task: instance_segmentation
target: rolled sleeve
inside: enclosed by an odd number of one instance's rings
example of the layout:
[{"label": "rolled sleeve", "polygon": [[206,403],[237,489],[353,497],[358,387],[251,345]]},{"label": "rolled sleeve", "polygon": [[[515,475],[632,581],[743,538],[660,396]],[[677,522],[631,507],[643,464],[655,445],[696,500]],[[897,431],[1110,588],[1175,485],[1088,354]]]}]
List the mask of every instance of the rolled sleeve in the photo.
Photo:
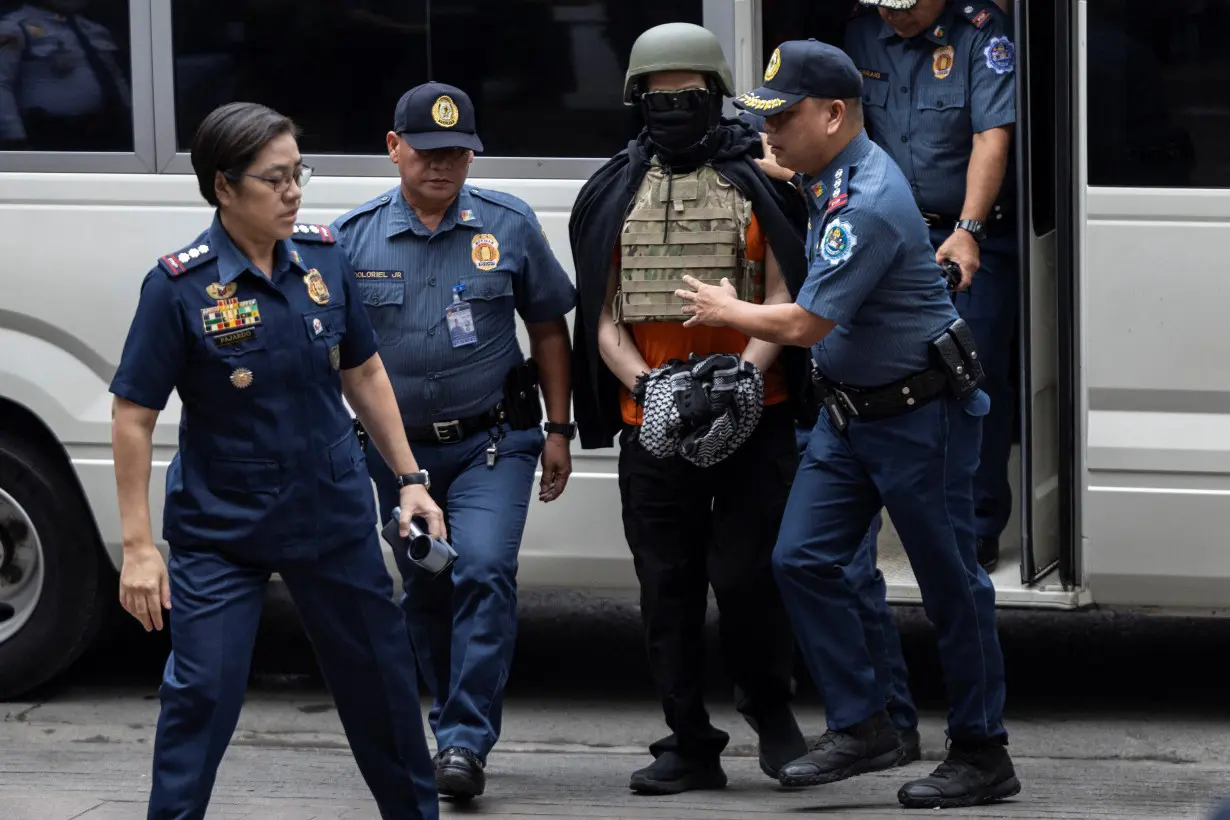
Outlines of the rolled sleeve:
[{"label": "rolled sleeve", "polygon": [[110,392],[116,396],[146,408],[160,411],[164,409],[184,370],[188,346],[186,325],[175,283],[159,268],[146,275],[142,284],[136,312],[125,342],[119,365],[110,385]]},{"label": "rolled sleeve", "polygon": [[338,254],[343,290],[345,298],[346,332],[341,343],[340,354],[340,369],[351,369],[360,366],[369,360],[379,349],[379,341],[371,320],[360,295],[354,268],[343,249]]},{"label": "rolled sleeve", "polygon": [[976,36],[971,54],[972,64],[970,68],[971,85],[970,98],[972,127],[976,134],[995,128],[1014,124],[1016,120],[1015,102],[1016,46],[1001,25],[990,25]]},{"label": "rolled sleeve", "polygon": [[526,323],[539,323],[558,319],[568,314],[576,305],[576,291],[567,273],[554,255],[546,238],[545,232],[535,216],[526,216],[526,250],[524,263],[514,282],[517,312]]},{"label": "rolled sleeve", "polygon": [[819,239],[812,264],[796,302],[811,313],[840,325],[848,324],[898,256],[901,243],[894,228],[882,218],[872,213],[839,212],[826,226]]}]

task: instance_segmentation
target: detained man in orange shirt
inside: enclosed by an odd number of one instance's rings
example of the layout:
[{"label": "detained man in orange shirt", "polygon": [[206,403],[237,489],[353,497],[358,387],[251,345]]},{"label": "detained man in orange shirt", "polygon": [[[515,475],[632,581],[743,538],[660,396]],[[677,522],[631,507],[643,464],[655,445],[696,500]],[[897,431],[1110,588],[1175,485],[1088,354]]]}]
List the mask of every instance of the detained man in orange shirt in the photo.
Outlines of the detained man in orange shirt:
[{"label": "detained man in orange shirt", "polygon": [[721,115],[723,100],[732,95],[732,76],[716,37],[697,25],[674,23],[649,29],[632,46],[624,102],[640,106],[647,127],[588,181],[575,203],[569,228],[579,296],[575,322],[574,403],[582,449],[604,448],[620,437],[619,480],[625,532],[641,587],[641,609],[649,658],[670,734],[650,746],[653,762],[632,775],[630,786],[637,793],[660,794],[725,787],[727,779],[719,760],[730,735],[712,725],[702,698],[707,597],[712,586],[718,605],[723,656],[736,688],[736,707],[758,734],[761,770],[770,777],[807,748],[792,711],[794,639],[773,578],[770,557],[799,460],[794,425],[815,422],[806,400],[809,374],[805,350],[768,344],[725,328],[681,327],[687,318],[673,290],[685,274],[716,283],[728,279],[749,302],[790,303],[807,275],[803,244],[807,218],[802,198],[787,183],[770,180],[756,162],[764,153],[756,130]]}]

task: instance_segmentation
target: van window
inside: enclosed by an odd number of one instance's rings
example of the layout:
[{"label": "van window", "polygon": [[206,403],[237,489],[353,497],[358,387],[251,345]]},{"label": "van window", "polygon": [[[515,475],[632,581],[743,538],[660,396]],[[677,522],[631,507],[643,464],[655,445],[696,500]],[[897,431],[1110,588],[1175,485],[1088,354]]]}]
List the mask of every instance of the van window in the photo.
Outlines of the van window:
[{"label": "van window", "polygon": [[238,98],[264,103],[295,119],[303,129],[302,149],[309,154],[382,155],[395,104],[405,90],[429,80],[462,88],[476,104],[478,131],[489,157],[606,157],[622,149],[640,127],[637,111],[622,104],[622,88],[628,53],[635,38],[653,24],[676,21],[703,23],[703,0],[655,0],[508,2],[499,3],[462,0],[249,0],[222,4],[214,0],[172,0],[178,151],[187,151],[197,124],[214,107]]},{"label": "van window", "polygon": [[1230,188],[1230,76],[1227,69],[1225,33],[1230,24],[1230,0],[1091,0],[1088,7],[1088,144],[1089,184],[1096,186],[1202,188]]},{"label": "van window", "polygon": [[36,2],[0,2],[0,151],[81,152],[132,152],[134,147],[130,53],[129,4],[124,0],[87,3],[62,3],[55,0]]}]

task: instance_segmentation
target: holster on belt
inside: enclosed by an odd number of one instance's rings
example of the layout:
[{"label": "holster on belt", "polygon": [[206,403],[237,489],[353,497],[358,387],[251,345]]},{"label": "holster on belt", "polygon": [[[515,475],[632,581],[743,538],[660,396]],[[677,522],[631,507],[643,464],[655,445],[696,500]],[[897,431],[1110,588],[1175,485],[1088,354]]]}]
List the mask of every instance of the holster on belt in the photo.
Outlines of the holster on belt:
[{"label": "holster on belt", "polygon": [[541,398],[539,365],[532,357],[511,370],[505,379],[504,392],[504,409],[509,425],[515,430],[527,430],[538,426],[542,423],[544,415]]}]

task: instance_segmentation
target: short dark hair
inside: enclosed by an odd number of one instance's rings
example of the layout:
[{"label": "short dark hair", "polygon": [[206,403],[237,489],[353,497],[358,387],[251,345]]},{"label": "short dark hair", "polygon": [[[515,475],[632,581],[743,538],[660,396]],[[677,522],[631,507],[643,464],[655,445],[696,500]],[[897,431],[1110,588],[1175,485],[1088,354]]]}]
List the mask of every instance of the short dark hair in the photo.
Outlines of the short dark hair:
[{"label": "short dark hair", "polygon": [[289,133],[297,138],[301,135],[298,126],[289,118],[266,106],[248,102],[232,102],[219,107],[206,116],[196,131],[191,148],[191,161],[198,180],[200,193],[209,204],[215,207],[219,206],[215,191],[215,178],[219,171],[236,183],[263,148],[275,138]]}]

